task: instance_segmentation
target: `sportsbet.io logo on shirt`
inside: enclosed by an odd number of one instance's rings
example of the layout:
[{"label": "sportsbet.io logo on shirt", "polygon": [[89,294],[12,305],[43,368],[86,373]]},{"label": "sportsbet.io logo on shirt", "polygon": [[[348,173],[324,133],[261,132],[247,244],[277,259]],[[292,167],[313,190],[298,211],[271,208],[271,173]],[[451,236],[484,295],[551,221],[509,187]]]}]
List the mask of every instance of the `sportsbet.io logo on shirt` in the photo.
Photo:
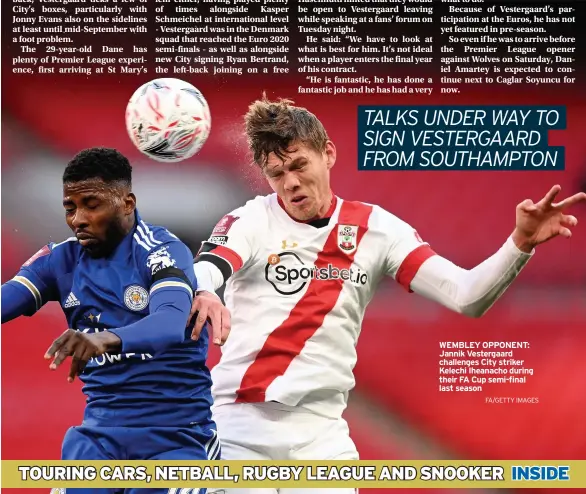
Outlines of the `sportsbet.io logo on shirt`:
[{"label": "sportsbet.io logo on shirt", "polygon": [[265,278],[275,289],[279,293],[285,295],[292,295],[297,293],[303,289],[311,280],[323,281],[332,280],[337,280],[348,281],[353,284],[359,286],[364,286],[368,281],[368,274],[357,268],[344,269],[331,264],[320,268],[305,265],[301,260],[298,255],[292,252],[281,252],[283,253],[270,255],[265,268]]}]

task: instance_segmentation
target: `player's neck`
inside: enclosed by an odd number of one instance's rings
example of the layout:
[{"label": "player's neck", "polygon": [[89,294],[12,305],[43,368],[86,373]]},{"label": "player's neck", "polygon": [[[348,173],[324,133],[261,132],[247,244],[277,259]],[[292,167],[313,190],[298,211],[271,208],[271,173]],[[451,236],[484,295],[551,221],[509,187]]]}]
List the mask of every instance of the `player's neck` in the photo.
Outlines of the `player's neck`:
[{"label": "player's neck", "polygon": [[100,257],[112,259],[117,257],[121,251],[120,246],[126,242],[132,234],[135,228],[136,222],[136,213],[127,218],[126,218],[115,228],[109,232],[107,245],[104,246],[103,252]]},{"label": "player's neck", "polygon": [[326,195],[326,199],[323,203],[321,207],[319,208],[318,213],[312,220],[325,218],[332,216],[336,206],[337,202],[336,197],[330,189]]},{"label": "player's neck", "polygon": [[134,230],[136,223],[136,211],[135,213],[129,216],[127,221],[126,224],[123,229],[124,235],[125,237]]}]

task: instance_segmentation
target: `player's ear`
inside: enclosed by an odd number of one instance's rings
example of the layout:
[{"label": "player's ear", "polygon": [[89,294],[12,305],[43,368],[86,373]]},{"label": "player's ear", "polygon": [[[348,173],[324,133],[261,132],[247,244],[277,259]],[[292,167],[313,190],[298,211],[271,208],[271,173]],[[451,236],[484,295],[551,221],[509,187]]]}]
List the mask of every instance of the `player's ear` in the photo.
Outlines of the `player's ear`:
[{"label": "player's ear", "polygon": [[336,148],[333,142],[329,140],[327,140],[325,148],[326,162],[328,170],[332,168],[334,165],[336,161],[337,153]]},{"label": "player's ear", "polygon": [[126,215],[128,215],[133,214],[136,208],[136,196],[131,192],[126,195],[126,196],[124,200],[124,210]]}]

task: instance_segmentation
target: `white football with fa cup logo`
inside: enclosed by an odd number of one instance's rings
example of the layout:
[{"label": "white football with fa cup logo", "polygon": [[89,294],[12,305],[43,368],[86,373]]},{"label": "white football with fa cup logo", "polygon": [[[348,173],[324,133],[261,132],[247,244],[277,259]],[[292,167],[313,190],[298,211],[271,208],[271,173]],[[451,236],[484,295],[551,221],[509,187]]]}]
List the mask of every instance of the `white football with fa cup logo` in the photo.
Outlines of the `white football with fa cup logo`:
[{"label": "white football with fa cup logo", "polygon": [[211,116],[207,101],[197,88],[183,80],[172,78],[158,78],[144,84],[134,92],[127,105],[126,114],[126,127],[130,138],[136,147],[143,153],[154,160],[162,162],[178,162],[194,156],[202,147],[208,138],[211,128]]}]

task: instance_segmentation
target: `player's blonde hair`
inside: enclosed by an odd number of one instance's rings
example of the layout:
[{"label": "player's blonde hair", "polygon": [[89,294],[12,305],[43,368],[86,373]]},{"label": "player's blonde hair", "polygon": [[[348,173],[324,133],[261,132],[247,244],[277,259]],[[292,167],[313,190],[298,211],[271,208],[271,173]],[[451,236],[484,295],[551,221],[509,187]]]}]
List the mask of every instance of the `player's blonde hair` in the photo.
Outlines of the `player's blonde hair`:
[{"label": "player's blonde hair", "polygon": [[329,138],[323,125],[317,117],[305,108],[294,105],[292,100],[280,98],[275,101],[268,100],[264,92],[262,98],[252,103],[245,116],[245,130],[249,148],[252,153],[254,162],[263,169],[266,165],[269,155],[273,153],[283,160],[287,151],[293,142],[297,142],[305,144],[319,152],[323,152]]}]

